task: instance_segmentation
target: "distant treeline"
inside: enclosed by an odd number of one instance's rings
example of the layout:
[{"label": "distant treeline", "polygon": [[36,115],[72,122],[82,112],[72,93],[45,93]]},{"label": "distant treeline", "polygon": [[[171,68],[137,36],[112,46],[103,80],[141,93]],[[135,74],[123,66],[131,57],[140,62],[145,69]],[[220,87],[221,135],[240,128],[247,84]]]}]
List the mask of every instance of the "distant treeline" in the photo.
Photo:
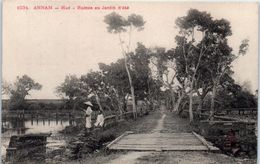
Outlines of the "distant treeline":
[{"label": "distant treeline", "polygon": [[[27,99],[24,104],[20,106],[20,110],[55,110],[64,109],[66,103],[65,100],[61,99]],[[2,108],[3,110],[7,110],[10,109],[10,101],[9,99],[6,99],[2,100]]]}]

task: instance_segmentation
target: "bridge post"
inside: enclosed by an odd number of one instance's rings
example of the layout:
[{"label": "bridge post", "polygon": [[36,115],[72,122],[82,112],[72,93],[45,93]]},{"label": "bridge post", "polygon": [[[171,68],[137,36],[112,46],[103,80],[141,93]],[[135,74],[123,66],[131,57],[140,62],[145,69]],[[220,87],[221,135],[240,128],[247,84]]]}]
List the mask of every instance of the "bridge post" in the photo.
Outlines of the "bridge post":
[{"label": "bridge post", "polygon": [[51,117],[50,115],[50,111],[48,111],[48,125],[50,125],[50,121]]},{"label": "bridge post", "polygon": [[58,112],[56,112],[56,125],[58,125]]},{"label": "bridge post", "polygon": [[33,125],[33,120],[34,116],[32,112],[31,114],[31,125]]},{"label": "bridge post", "polygon": [[38,124],[39,118],[39,114],[37,110],[36,116],[37,126]]}]

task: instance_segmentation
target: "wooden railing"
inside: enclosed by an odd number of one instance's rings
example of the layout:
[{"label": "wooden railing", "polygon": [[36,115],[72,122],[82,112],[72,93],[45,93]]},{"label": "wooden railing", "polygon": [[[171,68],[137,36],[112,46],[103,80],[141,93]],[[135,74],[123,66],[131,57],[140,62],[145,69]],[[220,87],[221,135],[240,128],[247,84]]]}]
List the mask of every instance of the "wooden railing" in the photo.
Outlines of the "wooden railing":
[{"label": "wooden railing", "polygon": [[[250,121],[241,119],[239,118],[232,117],[230,116],[231,114],[236,115],[240,115],[239,113],[241,112],[238,112],[243,110],[248,112],[247,115],[251,115],[257,117],[256,113],[254,112],[257,112],[257,108],[234,108],[232,109],[225,109],[221,110],[222,112],[223,113],[219,113],[218,111],[215,112],[214,117],[215,120],[230,121],[250,122]],[[200,113],[193,111],[194,116],[200,118],[200,120],[204,120],[209,118],[209,110],[202,109]],[[187,110],[182,111],[188,115],[189,111]],[[231,112],[226,112],[228,111],[233,111]],[[253,121],[251,119],[251,122],[255,122]]]},{"label": "wooden railing", "polygon": [[126,112],[122,114],[117,116],[118,115],[113,115],[107,116],[105,117],[104,126],[105,127],[107,127],[115,124],[120,121],[124,119],[129,119],[133,118],[133,112],[131,111],[127,112]]},{"label": "wooden railing", "polygon": [[117,116],[116,115],[113,115],[105,117],[104,122],[104,127],[108,127],[112,126],[117,123]]},{"label": "wooden railing", "polygon": [[[6,129],[10,129],[13,127],[9,127],[8,121],[12,120],[15,121],[15,127],[24,127],[24,121],[31,121],[31,125],[36,124],[36,125],[41,124],[45,125],[50,125],[50,121],[55,121],[56,119],[56,124],[63,124],[64,121],[68,121],[70,126],[71,125],[83,125],[85,122],[84,112],[78,111],[73,111],[75,112],[69,111],[7,111],[9,112],[4,112],[2,115],[2,127],[5,127]],[[115,115],[113,114],[105,116],[104,125],[105,128],[108,127],[115,125],[118,122],[123,119],[129,119],[133,118],[133,114],[132,111],[130,111],[124,113],[120,115]],[[92,122],[95,123],[98,114],[97,110],[92,113]]]},{"label": "wooden railing", "polygon": [[[215,114],[220,115],[237,114],[238,115],[252,115],[257,113],[257,108],[230,108],[226,109],[217,109],[215,112]],[[208,113],[209,111],[209,109],[202,109],[201,112],[204,113]]]}]

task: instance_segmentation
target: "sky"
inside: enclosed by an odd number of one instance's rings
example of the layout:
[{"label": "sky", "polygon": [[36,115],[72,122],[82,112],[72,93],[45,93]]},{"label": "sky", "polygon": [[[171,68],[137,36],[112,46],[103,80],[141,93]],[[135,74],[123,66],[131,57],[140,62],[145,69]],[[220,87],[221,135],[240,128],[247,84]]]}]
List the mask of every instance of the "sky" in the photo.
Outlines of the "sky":
[{"label": "sky", "polygon": [[[57,86],[63,82],[66,75],[71,74],[75,74],[78,76],[85,74],[92,69],[97,71],[99,62],[108,64],[122,57],[119,45],[118,36],[107,32],[106,25],[103,21],[104,16],[114,11],[124,16],[127,16],[133,13],[142,15],[146,23],[143,31],[134,33],[132,39],[132,49],[134,49],[137,42],[142,42],[147,48],[158,46],[164,47],[168,49],[175,47],[174,37],[178,34],[178,30],[175,26],[175,22],[176,18],[186,15],[187,11],[191,8],[209,12],[213,18],[218,19],[224,18],[230,21],[233,34],[228,40],[229,44],[233,49],[233,53],[237,54],[240,43],[244,39],[249,39],[249,50],[247,54],[243,56],[233,63],[233,68],[235,72],[234,77],[237,82],[241,84],[246,82],[251,86],[252,92],[258,88],[258,7],[257,3],[223,3],[157,2],[102,2],[56,1],[36,1],[11,0],[4,1],[3,10],[3,51],[2,78],[6,81],[12,83],[17,76],[28,75],[36,81],[44,86],[40,91],[34,91],[26,98],[37,98],[52,99],[57,97],[54,91]],[[33,10],[32,8],[38,5],[46,5],[54,7],[59,7],[63,5],[77,8],[77,6],[116,6],[129,6],[129,10]],[[29,6],[30,10],[17,10],[18,5]]]}]

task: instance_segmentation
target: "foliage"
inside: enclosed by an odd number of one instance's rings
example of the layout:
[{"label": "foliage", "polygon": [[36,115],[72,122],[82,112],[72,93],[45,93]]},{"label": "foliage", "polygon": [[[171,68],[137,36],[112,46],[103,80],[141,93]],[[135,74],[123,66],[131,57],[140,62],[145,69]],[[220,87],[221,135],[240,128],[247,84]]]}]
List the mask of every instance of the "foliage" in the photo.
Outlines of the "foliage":
[{"label": "foliage", "polygon": [[109,25],[107,27],[108,32],[113,33],[119,33],[126,32],[128,27],[134,26],[133,27],[137,28],[137,30],[142,30],[145,23],[142,16],[141,15],[131,14],[127,19],[118,14],[114,12],[112,12],[112,13],[105,16],[104,22]]},{"label": "foliage", "polygon": [[118,94],[122,97],[126,96],[127,93],[130,93],[130,88],[128,84],[128,77],[127,73],[125,69],[124,63],[124,59],[118,59],[116,62],[112,63],[109,65],[107,65],[103,63],[99,63],[99,68],[105,78],[104,79],[106,82],[107,83],[115,88],[118,92]]},{"label": "foliage", "polygon": [[165,91],[165,97],[168,97],[167,100],[169,103],[166,104],[170,105],[166,107],[169,109],[173,109],[174,107],[178,83],[177,85],[176,80],[177,76],[175,60],[173,57],[173,51],[171,50],[166,51],[166,49],[161,47],[156,47],[151,50],[151,55],[150,59],[152,66],[156,66],[155,67],[151,69],[153,70],[152,76],[157,80],[157,86],[159,90],[161,89]]},{"label": "foliage", "polygon": [[11,84],[6,81],[3,79],[2,80],[2,95],[9,95],[10,93],[11,88]]},{"label": "foliage", "polygon": [[84,101],[89,93],[88,93],[84,90],[83,89],[83,85],[80,79],[75,75],[67,75],[65,78],[64,82],[60,84],[60,85],[56,87],[56,91],[55,92],[61,97],[68,100],[67,101],[64,105],[66,109],[78,109],[81,102]]},{"label": "foliage", "polygon": [[137,99],[142,100],[143,100],[146,98],[147,98],[149,90],[149,83],[154,79],[151,79],[151,71],[149,67],[149,62],[150,64],[149,58],[150,58],[149,54],[149,50],[143,45],[140,43],[138,43],[135,52],[130,54],[131,67],[133,76],[133,81],[134,87],[136,92],[135,92]]},{"label": "foliage", "polygon": [[218,93],[216,97],[217,101],[222,103],[224,107],[225,108],[257,108],[257,100],[253,94],[249,91],[246,89],[237,84],[233,81],[233,83],[232,83],[221,88],[220,88]]},{"label": "foliage", "polygon": [[[100,71],[92,71],[78,78],[74,75],[66,77],[64,83],[57,87],[57,92],[74,101],[86,100],[87,99],[98,105],[100,109],[109,110],[118,109],[121,113],[125,109],[127,98],[130,94],[133,99],[133,112],[135,107],[135,97],[139,100],[146,100],[151,102],[155,100],[159,100],[159,96],[167,97],[174,108],[185,107],[189,104],[189,110],[191,122],[193,117],[193,99],[195,94],[199,104],[197,110],[202,109],[204,101],[210,96],[211,100],[210,106],[213,113],[215,108],[219,108],[221,105],[227,107],[243,107],[251,107],[255,106],[255,99],[250,92],[235,84],[233,77],[232,62],[242,55],[245,55],[249,46],[249,39],[243,40],[240,46],[238,55],[234,55],[232,49],[228,43],[228,37],[232,35],[231,25],[229,21],[224,19],[214,19],[209,13],[194,9],[190,9],[185,16],[178,18],[175,22],[179,30],[179,34],[175,38],[176,46],[168,50],[161,47],[157,47],[152,49],[146,48],[142,43],[137,43],[137,48],[133,51],[130,50],[131,44],[131,37],[133,30],[139,31],[143,29],[145,22],[142,16],[134,14],[124,17],[114,12],[105,16],[104,21],[107,25],[107,29],[109,33],[117,34],[119,38],[120,47],[122,51],[123,58],[116,61],[110,64],[99,63],[99,67]],[[213,106],[217,101],[217,107]],[[121,36],[129,36],[124,38]]]},{"label": "foliage", "polygon": [[[208,13],[199,11],[195,9],[190,9],[186,16],[177,19],[176,24],[179,29],[179,34],[175,38],[177,45],[173,53],[173,57],[176,62],[176,68],[178,76],[177,80],[182,81],[189,93],[190,100],[189,103],[189,108],[190,118],[192,121],[192,101],[193,93],[196,92],[200,98],[200,101],[202,101],[210,90],[212,96],[211,104],[211,118],[214,113],[214,109],[215,97],[218,87],[225,76],[231,76],[233,72],[231,68],[231,63],[239,56],[232,55],[232,48],[228,45],[227,38],[232,35],[230,22],[224,19],[215,19]],[[248,40],[244,40],[240,46],[239,55],[244,55],[248,48]]]},{"label": "foliage", "polygon": [[100,72],[96,71],[90,71],[88,74],[84,75],[82,75],[80,79],[83,83],[83,85],[84,89],[88,91],[89,93],[94,92],[99,93],[97,92],[101,92],[105,87],[105,85],[103,81],[103,78]]},{"label": "foliage", "polygon": [[[203,62],[205,55],[209,49],[212,49],[212,44],[207,41],[211,38],[210,34],[214,31],[217,31],[216,29],[214,30],[213,27],[214,22],[218,22],[212,19],[211,15],[205,12],[201,12],[195,9],[190,9],[186,16],[178,18],[176,21],[176,25],[178,26],[179,30],[179,34],[175,38],[177,45],[173,52],[173,56],[176,61],[176,69],[178,76],[179,81],[183,84],[183,88],[185,88],[185,91],[188,91],[189,97],[189,111],[190,121],[193,121],[193,117],[192,100],[193,94],[196,90],[196,83],[198,79],[198,73],[201,66],[207,64],[211,64],[208,62]],[[202,35],[201,39],[198,38],[196,34]]]},{"label": "foliage", "polygon": [[10,108],[13,109],[25,109],[26,107],[25,99],[28,94],[29,96],[29,92],[32,90],[40,90],[42,87],[42,85],[36,82],[31,78],[27,75],[23,75],[22,77],[17,76],[16,81],[7,88],[8,91],[7,91],[10,95]]},{"label": "foliage", "polygon": [[[257,97],[256,97],[246,88],[237,84],[233,78],[227,75],[221,80],[219,87],[218,85],[217,90],[217,91],[215,99],[215,104],[216,102],[215,109],[216,111],[220,111],[224,109],[247,108],[257,108]],[[206,109],[210,108],[211,95],[207,95],[205,98],[203,108]]]},{"label": "foliage", "polygon": [[[121,50],[124,57],[125,62],[125,66],[128,77],[130,87],[132,102],[134,119],[135,118],[137,117],[136,108],[135,94],[134,85],[132,81],[132,77],[130,71],[128,60],[128,55],[130,54],[131,40],[132,31],[137,28],[137,31],[141,31],[143,28],[145,23],[142,16],[134,14],[131,14],[127,19],[118,14],[114,12],[113,13],[106,15],[104,21],[108,26],[107,27],[108,32],[118,34]],[[124,32],[128,32],[128,41],[126,44],[123,40],[120,34]]]},{"label": "foliage", "polygon": [[126,97],[130,92],[130,87],[128,84],[128,76],[126,70],[125,71],[124,59],[118,59],[117,62],[107,65],[103,63],[99,63],[99,67],[104,77],[104,82],[109,86],[110,86],[108,91],[107,94],[108,94],[110,99],[110,104],[114,107],[112,108],[117,108],[122,111],[125,110],[126,110]]},{"label": "foliage", "polygon": [[64,96],[69,98],[70,100],[75,99],[81,90],[80,91],[81,86],[81,82],[77,77],[76,75],[67,75],[65,78],[64,82],[59,86],[56,88],[56,92],[59,96],[64,97]]},{"label": "foliage", "polygon": [[[66,96],[70,101],[67,105],[68,106],[73,103],[76,104],[78,99],[87,99],[94,103],[104,110],[110,110],[119,109],[120,113],[126,110],[127,98],[131,92],[130,87],[128,84],[129,81],[125,66],[125,59],[120,59],[115,62],[108,65],[103,63],[99,63],[99,67],[100,71],[91,71],[84,75],[78,78],[74,75],[70,76],[66,76],[65,81],[61,85],[57,87],[57,92],[61,95],[68,95]],[[138,100],[146,100],[150,101],[159,95],[160,91],[160,84],[157,80],[152,78],[151,74],[150,61],[150,50],[140,43],[139,42],[135,51],[135,52],[129,54],[130,66],[129,70],[133,76],[133,82]]]},{"label": "foliage", "polygon": [[104,22],[109,25],[107,28],[108,32],[113,33],[119,33],[124,32],[127,30],[125,29],[128,25],[127,19],[126,21],[125,18],[118,14],[114,12],[110,14],[105,16]]}]

